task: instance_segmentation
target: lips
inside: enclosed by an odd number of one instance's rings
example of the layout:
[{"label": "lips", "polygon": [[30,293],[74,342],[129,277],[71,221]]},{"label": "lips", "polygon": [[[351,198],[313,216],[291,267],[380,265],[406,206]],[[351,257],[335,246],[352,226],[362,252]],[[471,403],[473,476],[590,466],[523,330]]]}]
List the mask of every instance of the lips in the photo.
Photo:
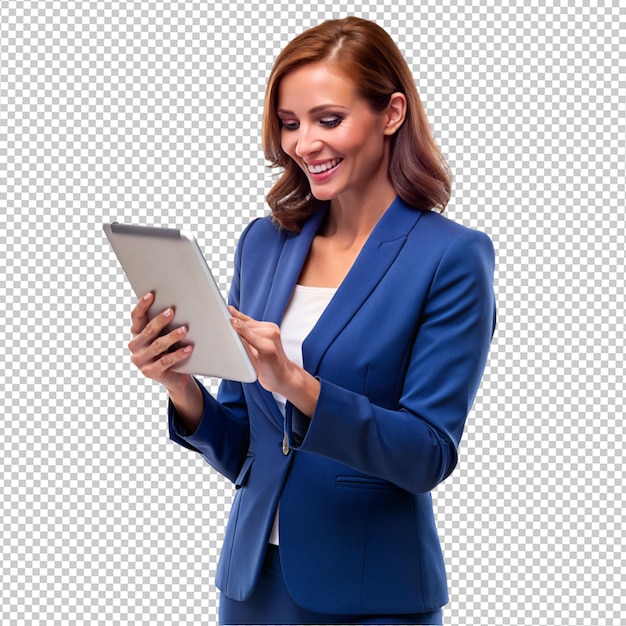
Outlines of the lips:
[{"label": "lips", "polygon": [[310,174],[321,174],[333,169],[344,159],[339,158],[337,159],[333,159],[325,162],[313,164],[306,164],[307,169]]}]

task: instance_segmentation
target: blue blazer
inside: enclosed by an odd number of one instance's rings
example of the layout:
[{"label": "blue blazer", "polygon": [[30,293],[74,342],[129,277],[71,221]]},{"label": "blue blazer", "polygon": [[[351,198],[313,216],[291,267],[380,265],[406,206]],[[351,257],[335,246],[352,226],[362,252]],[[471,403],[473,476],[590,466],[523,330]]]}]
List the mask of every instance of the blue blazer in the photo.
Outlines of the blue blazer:
[{"label": "blue blazer", "polygon": [[[284,419],[272,396],[259,385],[222,381],[216,400],[204,388],[205,410],[199,428],[186,437],[170,404],[169,415],[171,439],[202,454],[213,467],[234,482],[237,489],[227,527],[215,582],[221,591],[237,601],[248,598],[256,586],[277,506],[280,500],[280,555],[286,587],[297,603],[312,611],[337,614],[409,613],[436,610],[448,601],[444,562],[434,520],[430,491],[449,475],[457,463],[457,448],[484,368],[495,323],[493,284],[494,252],[489,238],[435,213],[415,210],[397,198],[379,221],[341,286],[303,345],[303,367],[321,381],[321,394],[311,421],[288,403]],[[267,217],[252,222],[240,237],[229,301],[248,316],[280,323],[326,208],[309,218],[300,234],[278,229]]]}]

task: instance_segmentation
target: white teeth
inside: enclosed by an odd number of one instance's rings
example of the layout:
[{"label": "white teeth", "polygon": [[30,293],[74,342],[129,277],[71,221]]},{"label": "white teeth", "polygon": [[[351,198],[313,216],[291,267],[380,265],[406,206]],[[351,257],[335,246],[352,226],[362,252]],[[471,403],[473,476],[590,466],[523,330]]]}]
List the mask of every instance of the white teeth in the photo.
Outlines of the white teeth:
[{"label": "white teeth", "polygon": [[334,159],[325,163],[315,165],[307,164],[308,171],[313,174],[318,174],[326,171],[335,167],[343,159]]}]

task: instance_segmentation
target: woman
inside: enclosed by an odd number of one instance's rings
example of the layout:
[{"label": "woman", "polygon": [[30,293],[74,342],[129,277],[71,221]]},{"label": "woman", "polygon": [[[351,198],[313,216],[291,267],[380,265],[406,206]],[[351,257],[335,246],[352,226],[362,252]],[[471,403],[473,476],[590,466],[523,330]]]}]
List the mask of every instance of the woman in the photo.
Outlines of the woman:
[{"label": "woman", "polygon": [[187,333],[185,327],[155,340],[171,318],[171,309],[148,321],[149,293],[133,310],[133,363],[168,389],[170,430],[173,440],[198,452],[237,487],[217,572],[221,624],[441,623],[441,608],[448,600],[443,558],[434,521],[430,491],[450,474],[457,461],[457,447],[483,370],[494,326],[493,249],[488,237],[455,224],[431,209],[444,210],[451,190],[446,166],[433,140],[408,66],[388,35],[375,24],[355,17],[321,23],[293,40],[278,57],[268,81],[263,124],[264,149],[269,162],[284,171],[268,196],[272,216],[250,223],[239,241],[230,296],[232,321],[259,373],[254,385],[223,381],[216,399],[194,378],[171,370],[191,349],[167,350]]}]

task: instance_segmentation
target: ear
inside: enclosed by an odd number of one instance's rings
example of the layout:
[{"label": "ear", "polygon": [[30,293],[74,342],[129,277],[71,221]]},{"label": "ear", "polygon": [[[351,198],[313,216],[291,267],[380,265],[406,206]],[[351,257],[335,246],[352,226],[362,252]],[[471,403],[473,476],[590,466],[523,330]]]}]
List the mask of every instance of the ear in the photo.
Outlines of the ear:
[{"label": "ear", "polygon": [[407,101],[405,95],[399,92],[396,92],[391,95],[389,103],[385,111],[386,119],[384,134],[391,136],[398,130],[404,121],[406,116]]}]

